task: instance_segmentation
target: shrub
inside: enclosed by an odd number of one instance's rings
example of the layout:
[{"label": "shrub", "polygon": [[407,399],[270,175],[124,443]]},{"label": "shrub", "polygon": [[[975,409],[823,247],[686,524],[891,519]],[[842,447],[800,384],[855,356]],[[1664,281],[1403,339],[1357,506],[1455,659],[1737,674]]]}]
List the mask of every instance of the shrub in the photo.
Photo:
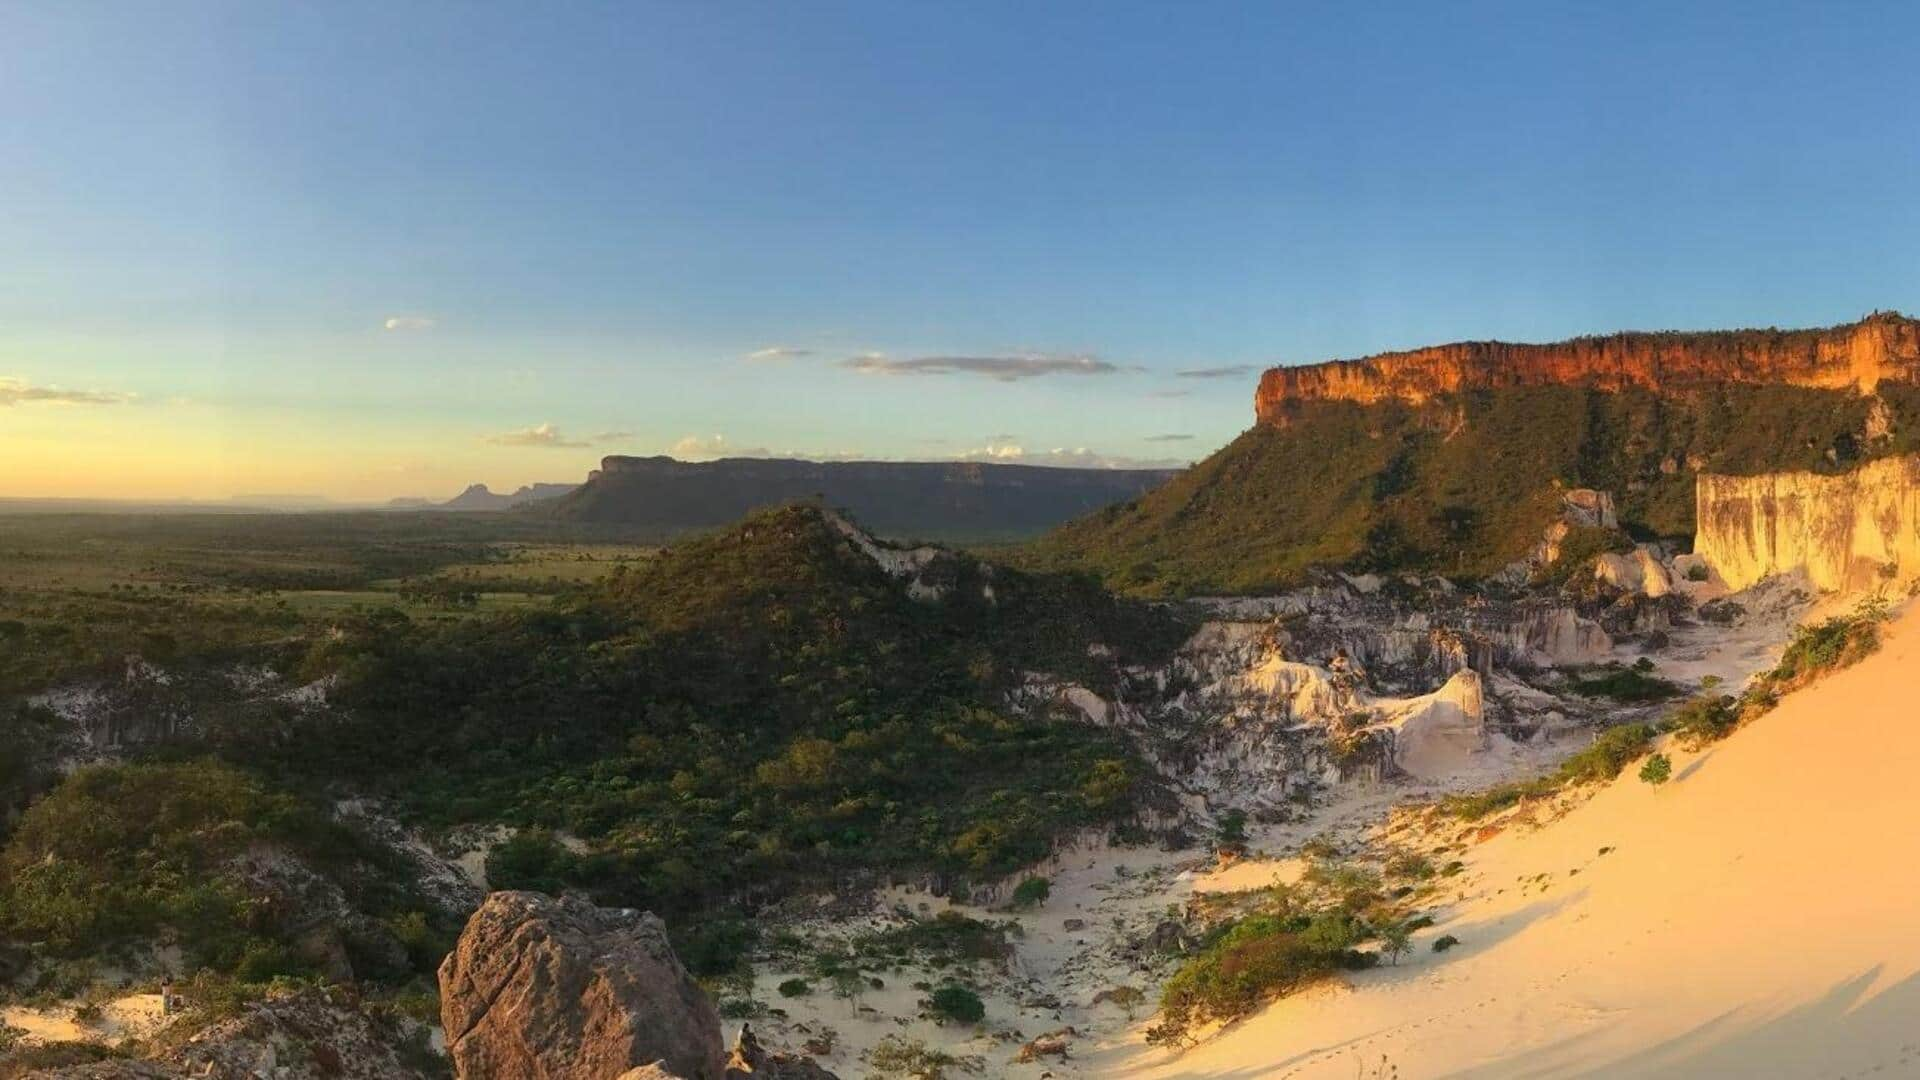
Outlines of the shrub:
[{"label": "shrub", "polygon": [[1775,693],[1791,690],[1821,674],[1849,666],[1875,651],[1879,644],[1879,625],[1888,615],[1884,601],[1870,600],[1864,602],[1850,615],[1836,616],[1818,624],[1797,629],[1779,664],[1766,678]]},{"label": "shrub", "polygon": [[1557,775],[1562,782],[1572,784],[1602,782],[1614,779],[1631,762],[1643,754],[1655,735],[1653,727],[1643,721],[1614,726],[1599,734],[1591,745],[1563,763]]},{"label": "shrub", "polygon": [[1694,582],[1704,582],[1709,580],[1710,572],[1707,565],[1696,563],[1688,568],[1685,575],[1687,580]]},{"label": "shrub", "polygon": [[980,1058],[972,1056],[955,1056],[929,1047],[921,1040],[889,1035],[871,1050],[868,1057],[869,1065],[883,1074],[905,1075],[918,1080],[945,1080],[949,1070],[978,1073],[985,1064]]},{"label": "shrub", "polygon": [[1218,846],[1224,850],[1236,850],[1243,849],[1247,841],[1246,825],[1247,817],[1245,812],[1236,808],[1225,811],[1217,818],[1215,830]]},{"label": "shrub", "polygon": [[1693,748],[1715,741],[1731,733],[1739,722],[1738,704],[1734,698],[1725,695],[1709,696],[1692,698],[1668,717],[1663,726],[1668,731],[1676,735],[1683,745]]},{"label": "shrub", "polygon": [[1237,922],[1187,962],[1169,980],[1162,992],[1160,1022],[1147,1032],[1148,1041],[1162,1046],[1188,1043],[1194,1028],[1215,1021],[1225,1021],[1246,1015],[1271,998],[1284,996],[1342,969],[1370,966],[1376,958],[1355,953],[1352,947],[1365,935],[1361,924],[1345,913],[1326,913],[1301,919],[1259,914]]},{"label": "shrub", "polygon": [[1552,795],[1557,789],[1557,785],[1550,776],[1532,780],[1507,782],[1478,793],[1445,796],[1440,803],[1441,812],[1471,822],[1506,809],[1528,799]]},{"label": "shrub", "polygon": [[1601,674],[1576,678],[1568,685],[1572,692],[1588,697],[1605,697],[1625,703],[1642,703],[1662,701],[1679,695],[1682,691],[1676,684],[1651,674],[1651,665],[1629,667],[1613,666],[1603,670]]},{"label": "shrub", "polygon": [[1012,905],[1017,908],[1031,908],[1044,904],[1050,895],[1051,889],[1050,881],[1046,878],[1037,876],[1024,879],[1017,885],[1012,894]]},{"label": "shrub", "polygon": [[780,983],[777,988],[779,994],[784,997],[791,998],[797,998],[807,996],[812,992],[812,988],[806,980],[798,978],[791,978]]},{"label": "shrub", "polygon": [[1638,774],[1640,780],[1656,787],[1665,783],[1671,778],[1671,762],[1667,755],[1660,753],[1655,753],[1648,758]]},{"label": "shrub", "polygon": [[1438,938],[1432,943],[1431,950],[1435,953],[1443,953],[1460,944],[1459,939],[1453,935],[1449,934]]},{"label": "shrub", "polygon": [[978,995],[970,989],[956,985],[945,985],[933,991],[928,1002],[929,1009],[937,1019],[943,1021],[950,1020],[968,1024],[979,1023],[985,1016],[984,1004]]}]

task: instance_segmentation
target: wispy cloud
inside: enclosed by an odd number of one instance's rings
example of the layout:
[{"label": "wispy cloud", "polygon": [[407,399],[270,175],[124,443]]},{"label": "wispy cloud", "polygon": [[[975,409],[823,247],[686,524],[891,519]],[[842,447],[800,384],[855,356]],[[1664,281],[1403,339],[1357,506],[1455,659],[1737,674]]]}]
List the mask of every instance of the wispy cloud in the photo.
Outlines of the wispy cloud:
[{"label": "wispy cloud", "polygon": [[667,450],[669,456],[684,461],[701,461],[729,457],[763,458],[789,455],[777,455],[767,448],[759,446],[735,446],[722,434],[706,435],[688,435],[674,442]]},{"label": "wispy cloud", "polygon": [[810,349],[784,346],[774,346],[753,351],[746,354],[745,359],[756,362],[779,362],[808,357],[814,355],[814,351]]},{"label": "wispy cloud", "polygon": [[1064,447],[1030,451],[1018,443],[989,440],[988,445],[966,451],[956,456],[957,460],[1004,464],[1103,469],[1150,469],[1183,468],[1191,463],[1187,460],[1175,458],[1139,458],[1101,453],[1085,447],[1070,448]]},{"label": "wispy cloud", "polygon": [[1149,392],[1148,397],[1159,399],[1177,399],[1191,396],[1191,391],[1184,389],[1159,389]]},{"label": "wispy cloud", "polygon": [[866,353],[841,361],[841,366],[863,374],[882,375],[929,375],[972,374],[1006,382],[1051,375],[1109,375],[1123,370],[1117,366],[1092,355],[1046,354],[1042,353],[999,356],[928,356],[895,358],[883,353]]},{"label": "wispy cloud", "polygon": [[422,331],[430,330],[437,326],[438,320],[432,317],[419,315],[399,315],[389,317],[383,322],[384,329],[391,332]]},{"label": "wispy cloud", "polygon": [[115,405],[128,403],[134,400],[134,395],[126,393],[86,390],[71,390],[58,387],[33,385],[20,378],[0,376],[0,408],[27,404],[78,405]]},{"label": "wispy cloud", "polygon": [[590,446],[591,442],[570,440],[552,423],[543,423],[533,427],[484,437],[484,441],[495,445],[517,447],[556,448],[582,448]]},{"label": "wispy cloud", "polygon": [[611,431],[598,433],[590,437],[590,441],[597,444],[601,444],[627,441],[636,437],[637,432],[621,430],[623,431]]},{"label": "wispy cloud", "polygon": [[1241,377],[1252,373],[1257,370],[1254,365],[1241,364],[1234,365],[1183,370],[1176,372],[1177,377],[1191,379],[1215,379]]},{"label": "wispy cloud", "polygon": [[1155,443],[1181,442],[1192,440],[1195,436],[1191,434],[1179,433],[1170,433],[1147,436],[1144,441]]}]

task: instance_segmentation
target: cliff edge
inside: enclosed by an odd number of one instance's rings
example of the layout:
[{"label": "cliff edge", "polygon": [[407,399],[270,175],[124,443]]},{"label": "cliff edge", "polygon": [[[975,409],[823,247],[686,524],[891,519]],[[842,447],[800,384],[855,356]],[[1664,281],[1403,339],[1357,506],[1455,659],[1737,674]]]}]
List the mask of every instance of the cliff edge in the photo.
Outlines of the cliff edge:
[{"label": "cliff edge", "polygon": [[1745,383],[1872,392],[1881,381],[1920,382],[1920,322],[1895,312],[1877,312],[1857,322],[1825,329],[1692,332],[1627,332],[1547,344],[1465,342],[1301,366],[1268,368],[1256,392],[1256,416],[1261,423],[1285,424],[1292,404],[1314,401],[1348,401],[1363,404],[1392,400],[1419,403],[1439,395],[1479,389],[1566,385],[1612,390],[1674,391],[1702,385]]}]

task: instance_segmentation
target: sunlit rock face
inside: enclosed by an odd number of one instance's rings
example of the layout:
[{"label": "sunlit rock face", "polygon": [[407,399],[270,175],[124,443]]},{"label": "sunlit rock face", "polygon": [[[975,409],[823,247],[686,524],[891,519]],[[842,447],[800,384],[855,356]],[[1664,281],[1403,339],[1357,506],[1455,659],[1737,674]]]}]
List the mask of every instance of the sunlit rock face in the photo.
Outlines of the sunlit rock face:
[{"label": "sunlit rock face", "polygon": [[1366,404],[1390,399],[1416,403],[1459,391],[1515,387],[1569,385],[1611,390],[1677,391],[1708,384],[1746,383],[1871,392],[1881,381],[1920,382],[1920,322],[1894,313],[1878,313],[1857,323],[1818,330],[1625,333],[1546,344],[1466,342],[1295,367],[1275,367],[1264,372],[1255,398],[1260,422],[1285,424],[1291,404],[1313,401],[1348,401]]},{"label": "sunlit rock face", "polygon": [[1730,589],[1741,590],[1771,575],[1801,571],[1817,589],[1844,591],[1868,589],[1882,583],[1907,584],[1920,578],[1920,458],[1909,457],[1878,460],[1847,474],[1832,476],[1801,472],[1744,477],[1702,475],[1696,485],[1697,552]]}]

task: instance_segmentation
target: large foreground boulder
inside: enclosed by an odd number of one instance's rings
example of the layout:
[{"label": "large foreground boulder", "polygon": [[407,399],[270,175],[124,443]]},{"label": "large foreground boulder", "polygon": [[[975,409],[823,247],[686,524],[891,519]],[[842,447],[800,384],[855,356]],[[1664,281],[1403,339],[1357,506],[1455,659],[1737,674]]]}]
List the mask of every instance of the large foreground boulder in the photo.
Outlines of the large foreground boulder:
[{"label": "large foreground boulder", "polygon": [[[722,1080],[727,1071],[717,1011],[673,954],[659,919],[647,913],[598,907],[576,897],[555,898],[528,892],[500,892],[487,897],[438,971],[447,1048],[457,1075],[465,1080],[617,1080],[625,1074],[674,1076],[687,1080]],[[657,1064],[653,1073],[633,1072]]]}]

